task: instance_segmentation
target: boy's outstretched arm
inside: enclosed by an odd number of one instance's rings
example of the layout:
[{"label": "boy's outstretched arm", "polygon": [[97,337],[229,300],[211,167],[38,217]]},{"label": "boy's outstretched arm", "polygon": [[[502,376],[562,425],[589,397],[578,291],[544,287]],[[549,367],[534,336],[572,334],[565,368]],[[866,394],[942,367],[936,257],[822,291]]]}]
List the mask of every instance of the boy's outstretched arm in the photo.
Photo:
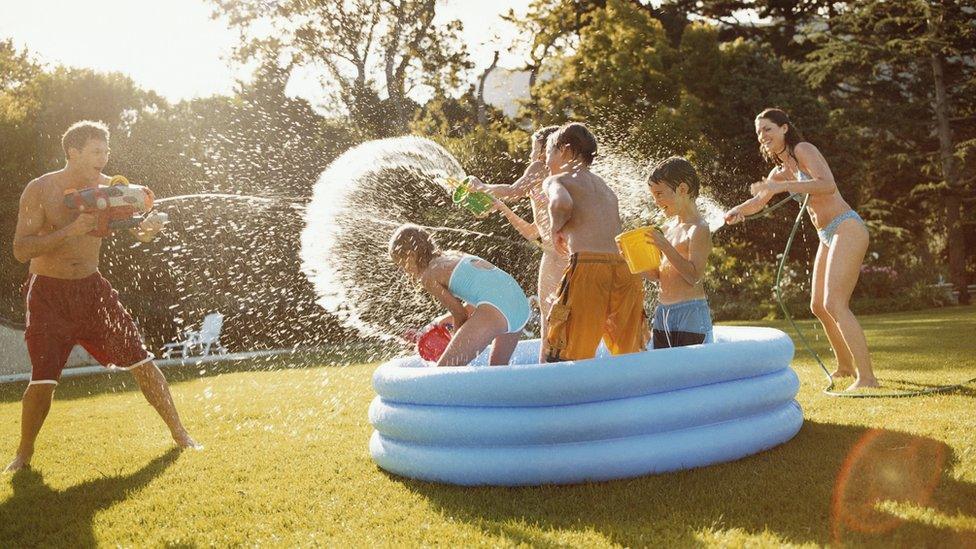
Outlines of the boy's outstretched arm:
[{"label": "boy's outstretched arm", "polygon": [[681,255],[660,231],[652,231],[651,236],[656,244],[682,278],[690,285],[694,285],[701,281],[704,275],[708,257],[712,247],[710,230],[706,227],[696,226],[691,229],[689,237],[689,250],[687,258]]},{"label": "boy's outstretched arm", "polygon": [[546,167],[544,162],[540,161],[535,161],[528,166],[521,177],[510,185],[498,184],[488,184],[483,182],[477,178],[473,178],[475,189],[487,192],[497,198],[504,200],[510,200],[527,196],[533,186],[546,176]]},{"label": "boy's outstretched arm", "polygon": [[522,176],[510,186],[514,193],[513,197],[520,197],[527,196],[533,187],[545,179],[548,175],[548,169],[545,162],[536,160],[527,167]]},{"label": "boy's outstretched arm", "polygon": [[540,237],[538,227],[533,223],[527,222],[519,216],[501,201],[496,199],[494,205],[496,209],[502,213],[519,233],[524,238],[529,241],[534,241]]}]

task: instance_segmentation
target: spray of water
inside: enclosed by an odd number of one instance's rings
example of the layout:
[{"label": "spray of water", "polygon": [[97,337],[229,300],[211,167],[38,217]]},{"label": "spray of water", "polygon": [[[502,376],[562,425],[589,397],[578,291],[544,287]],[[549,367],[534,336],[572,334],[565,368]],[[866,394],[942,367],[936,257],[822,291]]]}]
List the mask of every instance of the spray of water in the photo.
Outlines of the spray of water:
[{"label": "spray of water", "polygon": [[349,150],[334,161],[320,176],[305,214],[305,225],[301,239],[302,270],[313,283],[320,305],[346,325],[359,331],[361,335],[387,338],[400,333],[407,327],[425,324],[436,311],[428,297],[389,262],[386,243],[396,226],[408,222],[428,227],[442,248],[460,250],[489,258],[504,269],[527,262],[532,251],[497,219],[476,220],[468,213],[453,206],[445,190],[438,182],[445,177],[463,178],[465,172],[455,158],[441,146],[427,139],[409,136],[367,142]]},{"label": "spray of water", "polygon": [[[611,147],[602,147],[598,161],[593,166],[593,172],[602,177],[617,194],[621,216],[626,229],[648,224],[663,225],[667,222],[659,211],[654,208],[646,183],[648,167],[655,162],[649,159],[639,161],[618,152]],[[698,207],[713,233],[724,226],[724,208],[714,199],[704,194],[696,200]]]},{"label": "spray of water", "polygon": [[146,288],[152,288],[151,299],[144,301],[129,300],[127,304],[141,318],[152,318],[164,339],[149,342],[151,346],[179,337],[185,328],[198,326],[205,315],[217,311],[225,316],[222,339],[235,350],[314,346],[324,343],[338,326],[314,303],[315,295],[299,268],[297,254],[280,252],[296,248],[304,211],[303,199],[219,193],[196,193],[162,198],[155,201],[156,208],[170,216],[170,226],[151,244],[134,243],[126,238],[110,239],[102,262],[122,294],[137,290],[146,296]]},{"label": "spray of water", "polygon": [[264,197],[247,195],[220,193],[195,193],[168,197],[155,200],[153,204],[158,205],[177,201],[194,199],[213,198],[228,200],[236,200],[249,201],[263,203],[271,203],[275,199]]},{"label": "spray of water", "polygon": [[725,226],[725,221],[724,212],[727,210],[713,198],[706,196],[700,196],[697,200],[698,207],[708,225],[711,232],[714,233]]},{"label": "spray of water", "polygon": [[[453,206],[439,181],[446,176],[460,178],[466,174],[456,159],[440,145],[423,138],[410,136],[366,142],[342,154],[321,174],[305,212],[301,243],[302,270],[313,284],[320,306],[347,326],[368,337],[391,338],[409,327],[423,325],[437,312],[428,296],[390,263],[386,250],[389,236],[398,225],[408,222],[428,227],[442,248],[459,250],[485,257],[517,277],[530,295],[534,287],[539,252],[528,245],[497,215],[481,221]],[[663,221],[651,205],[645,182],[647,162],[640,162],[612,152],[602,154],[594,169],[616,191],[626,227]],[[713,231],[722,225],[722,208],[705,197],[698,202]]]}]

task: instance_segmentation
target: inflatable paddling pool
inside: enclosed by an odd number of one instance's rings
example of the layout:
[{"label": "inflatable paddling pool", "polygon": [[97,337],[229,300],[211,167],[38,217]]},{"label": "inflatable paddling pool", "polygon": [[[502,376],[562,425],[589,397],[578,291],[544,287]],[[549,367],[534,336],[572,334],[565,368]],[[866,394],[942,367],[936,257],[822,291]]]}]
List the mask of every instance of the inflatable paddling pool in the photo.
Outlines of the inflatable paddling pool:
[{"label": "inflatable paddling pool", "polygon": [[538,340],[520,342],[509,367],[486,367],[486,352],[470,367],[434,368],[416,356],[395,359],[381,365],[372,376],[377,395],[369,408],[369,418],[375,429],[369,444],[372,457],[381,468],[405,477],[463,485],[537,485],[609,480],[703,466],[742,458],[788,441],[797,433],[803,421],[801,409],[794,399],[800,383],[789,366],[795,347],[784,332],[768,328],[719,326],[714,328],[714,343],[609,357],[604,350],[592,360],[537,365]]}]

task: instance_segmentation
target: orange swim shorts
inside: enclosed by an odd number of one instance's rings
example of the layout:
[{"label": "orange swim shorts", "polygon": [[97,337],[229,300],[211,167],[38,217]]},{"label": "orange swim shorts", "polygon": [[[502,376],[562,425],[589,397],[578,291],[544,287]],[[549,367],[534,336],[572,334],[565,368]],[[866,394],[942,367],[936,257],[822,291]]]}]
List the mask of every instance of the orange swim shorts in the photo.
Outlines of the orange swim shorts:
[{"label": "orange swim shorts", "polygon": [[547,362],[585,359],[594,357],[601,338],[613,355],[644,351],[650,336],[644,305],[644,293],[641,275],[630,274],[625,261],[619,254],[581,252],[571,255],[569,266],[564,272],[556,300],[549,314],[546,338]]}]

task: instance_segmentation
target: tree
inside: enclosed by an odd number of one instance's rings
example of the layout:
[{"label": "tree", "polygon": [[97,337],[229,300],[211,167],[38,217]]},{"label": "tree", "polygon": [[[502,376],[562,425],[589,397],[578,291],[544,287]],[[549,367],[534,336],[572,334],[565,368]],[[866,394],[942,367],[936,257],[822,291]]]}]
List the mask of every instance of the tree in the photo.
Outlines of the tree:
[{"label": "tree", "polygon": [[779,56],[794,60],[801,59],[810,51],[812,46],[805,36],[815,27],[829,26],[830,20],[848,2],[833,0],[806,0],[802,2],[775,0],[674,0],[657,5],[641,0],[631,0],[664,24],[673,42],[677,45],[684,30],[693,18],[705,22],[719,30],[721,42],[731,42],[740,38],[768,45]]},{"label": "tree", "polygon": [[519,17],[511,10],[501,18],[519,30],[519,38],[513,43],[512,50],[523,50],[526,57],[524,69],[529,71],[529,87],[530,99],[524,107],[524,116],[533,119],[538,118],[540,112],[535,93],[537,81],[545,63],[557,52],[571,50],[577,34],[583,23],[581,9],[582,5],[562,0],[532,0],[525,17]]},{"label": "tree", "polygon": [[477,119],[479,126],[486,127],[488,124],[488,120],[487,109],[484,97],[484,88],[488,77],[497,65],[499,58],[500,52],[496,50],[491,63],[481,74],[478,81],[477,94]]},{"label": "tree", "polygon": [[9,93],[33,79],[41,71],[41,67],[32,58],[27,50],[18,50],[14,45],[12,39],[0,40],[0,92]]},{"label": "tree", "polygon": [[[58,67],[47,71],[31,60],[27,51],[16,52],[8,41],[0,43],[0,63],[3,85],[0,90],[0,178],[0,286],[2,297],[0,315],[9,318],[22,318],[22,301],[18,290],[27,273],[27,266],[17,262],[10,253],[18,211],[19,198],[28,181],[64,165],[64,155],[60,145],[60,137],[70,124],[82,119],[104,120],[110,127],[114,135],[113,144],[124,143],[126,121],[134,114],[151,108],[162,101],[157,95],[138,89],[130,79],[117,73],[103,74],[89,70]],[[122,171],[114,158],[108,169]]]},{"label": "tree", "polygon": [[667,72],[677,58],[659,23],[623,0],[609,0],[605,9],[594,10],[583,16],[587,23],[580,29],[578,42],[573,50],[549,60],[547,70],[553,77],[537,81],[533,95],[540,118],[535,121],[541,124],[562,122],[568,117],[583,119],[596,126],[617,132],[626,131],[628,126],[638,123],[660,107],[674,108],[680,105],[680,89]]},{"label": "tree", "polygon": [[[951,280],[960,292],[960,302],[968,303],[967,251],[962,204],[972,193],[976,163],[972,158],[975,137],[973,96],[976,91],[976,26],[973,7],[960,2],[919,0],[895,3],[865,0],[853,3],[835,18],[831,33],[820,36],[804,70],[812,83],[820,88],[837,108],[850,115],[851,127],[874,144],[866,146],[870,162],[896,162],[916,169],[912,178],[898,182],[902,203],[919,208],[937,198],[941,215],[933,212],[932,220],[941,220],[939,230],[945,237]],[[899,195],[885,191],[882,196]],[[961,135],[962,140],[955,139],[954,133]]]},{"label": "tree", "polygon": [[19,295],[17,288],[24,271],[14,260],[10,252],[18,209],[20,193],[29,176],[29,165],[33,163],[32,141],[27,132],[28,121],[27,114],[32,105],[23,99],[27,93],[25,89],[41,71],[41,67],[34,61],[26,50],[18,50],[10,39],[0,41],[0,152],[0,209],[0,271],[3,275],[0,279],[0,319],[6,319],[8,325],[17,325],[22,317],[18,314],[20,307],[16,302]]},{"label": "tree", "polygon": [[[457,40],[461,25],[456,20],[441,26],[434,25],[435,0],[284,0],[274,3],[263,0],[211,0],[216,8],[216,14],[241,31],[242,41],[237,51],[238,60],[268,59],[289,69],[304,64],[324,68],[322,83],[327,90],[332,90],[335,103],[349,113],[359,125],[375,136],[397,135],[405,131],[416,107],[409,95],[416,87],[425,85],[435,90],[454,88],[460,83],[462,73],[471,67],[465,47]],[[258,33],[269,26],[271,31],[265,34]]]}]

